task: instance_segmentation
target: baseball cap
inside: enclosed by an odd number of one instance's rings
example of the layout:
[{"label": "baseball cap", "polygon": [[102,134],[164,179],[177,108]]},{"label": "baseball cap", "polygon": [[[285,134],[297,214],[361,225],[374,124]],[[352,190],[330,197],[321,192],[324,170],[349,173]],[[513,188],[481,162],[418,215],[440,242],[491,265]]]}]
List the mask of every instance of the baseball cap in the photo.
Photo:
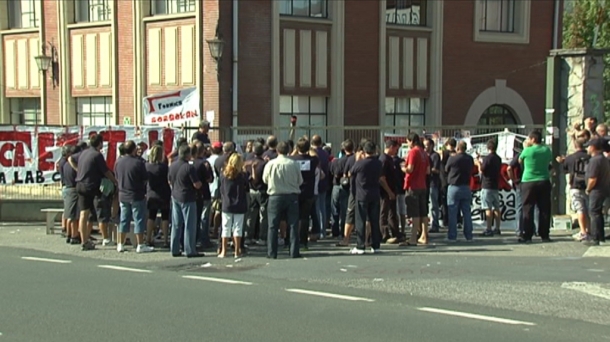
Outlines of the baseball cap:
[{"label": "baseball cap", "polygon": [[217,141],[218,142],[213,142],[211,146],[213,147],[211,148],[222,148],[223,146],[223,144],[222,143]]},{"label": "baseball cap", "polygon": [[588,141],[588,142],[583,145],[586,147],[592,146],[594,147],[598,150],[604,151],[606,148],[607,143],[608,145],[608,141],[602,138],[595,138]]}]

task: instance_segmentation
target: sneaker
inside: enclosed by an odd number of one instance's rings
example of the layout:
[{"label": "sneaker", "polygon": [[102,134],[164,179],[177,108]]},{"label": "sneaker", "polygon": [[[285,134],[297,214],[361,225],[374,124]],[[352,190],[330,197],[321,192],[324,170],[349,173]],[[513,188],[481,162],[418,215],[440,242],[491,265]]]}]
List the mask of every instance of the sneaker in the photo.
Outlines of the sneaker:
[{"label": "sneaker", "polygon": [[267,241],[263,240],[260,239],[256,241],[256,245],[261,246],[266,246],[266,242]]},{"label": "sneaker", "polygon": [[379,249],[371,248],[370,251],[372,254],[377,254],[381,253],[381,250]]},{"label": "sneaker", "polygon": [[399,238],[393,237],[388,239],[387,239],[386,243],[389,244],[395,244],[399,242],[398,239]]},{"label": "sneaker", "polygon": [[349,252],[353,255],[362,255],[366,252],[362,249],[354,248]]},{"label": "sneaker", "polygon": [[115,242],[109,239],[103,239],[102,244],[104,246],[114,246]]},{"label": "sneaker", "polygon": [[95,244],[94,244],[89,241],[81,245],[82,251],[96,250],[95,249]]},{"label": "sneaker", "polygon": [[589,239],[587,234],[582,234],[581,232],[575,233],[577,234],[572,235],[572,238],[577,241],[581,241]]},{"label": "sneaker", "polygon": [[154,248],[146,245],[138,245],[136,251],[136,253],[146,253],[153,252],[154,250]]},{"label": "sneaker", "polygon": [[125,251],[125,249],[124,244],[118,243],[117,246],[117,252],[121,253]]},{"label": "sneaker", "polygon": [[480,234],[480,236],[485,237],[492,237],[494,234],[494,232],[490,230],[485,230],[484,232]]}]

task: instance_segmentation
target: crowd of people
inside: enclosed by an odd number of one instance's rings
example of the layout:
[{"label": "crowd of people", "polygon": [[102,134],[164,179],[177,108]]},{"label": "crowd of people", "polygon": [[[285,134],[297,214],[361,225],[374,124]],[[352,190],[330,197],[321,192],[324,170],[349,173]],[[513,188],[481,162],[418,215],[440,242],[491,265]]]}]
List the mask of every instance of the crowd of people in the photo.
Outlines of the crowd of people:
[{"label": "crowd of people", "polygon": [[[319,239],[334,238],[338,247],[349,246],[354,229],[358,238],[350,254],[379,253],[382,243],[406,246],[427,245],[430,234],[448,227],[446,241],[452,243],[458,240],[458,226],[462,225],[465,242],[473,241],[471,177],[475,171],[481,178],[481,200],[487,224],[482,236],[501,234],[499,179],[503,177],[510,180],[517,193],[517,233],[519,242],[528,244],[536,233],[543,242],[550,242],[551,178],[553,158],[539,131],[531,132],[504,175],[501,165],[503,160],[496,154],[497,142],[491,139],[487,144],[488,153],[484,157],[468,155],[466,142],[449,138],[439,151],[434,140],[411,132],[406,138],[408,152],[404,159],[398,155],[400,144],[394,140],[386,140],[380,148],[369,138],[357,143],[349,139],[343,141],[337,158],[319,135],[300,138],[296,141],[280,141],[274,136],[248,141],[241,152],[234,142],[210,142],[207,122],[203,122],[190,141],[181,137],[171,155],[164,155],[163,142],[157,141],[150,148],[147,161],[142,158],[142,148],[133,141],[127,141],[119,147],[120,154],[113,171],[109,169],[101,152],[103,141],[101,135],[91,135],[88,143],[64,147],[63,157],[58,163],[63,188],[64,208],[63,221],[67,243],[81,245],[82,250],[94,250],[96,243],[91,236],[92,222],[97,222],[103,246],[115,246],[119,253],[131,244],[137,253],[153,252],[158,237],[174,257],[185,256],[190,258],[203,256],[202,250],[217,248],[217,257],[241,257],[251,245],[267,246],[267,258],[276,259],[281,246],[288,250],[290,257],[297,258]],[[575,133],[576,152],[570,156],[557,158],[570,177],[572,207],[579,216],[580,233],[574,237],[586,244],[604,244],[604,212],[610,190],[607,130],[604,125],[593,126],[586,120],[587,127]],[[128,238],[132,224],[135,242]],[[115,222],[118,226],[115,236],[113,230]]]}]

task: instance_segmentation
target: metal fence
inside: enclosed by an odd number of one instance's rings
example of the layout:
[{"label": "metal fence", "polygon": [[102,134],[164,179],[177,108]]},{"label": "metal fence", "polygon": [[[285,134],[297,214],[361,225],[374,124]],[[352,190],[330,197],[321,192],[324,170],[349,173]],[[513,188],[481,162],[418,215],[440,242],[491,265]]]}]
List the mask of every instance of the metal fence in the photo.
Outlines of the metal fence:
[{"label": "metal fence", "polygon": [[[403,143],[409,132],[414,132],[441,140],[453,137],[458,138],[469,137],[472,144],[484,143],[490,139],[497,137],[499,133],[508,131],[517,134],[514,149],[520,151],[522,138],[526,136],[531,130],[540,130],[544,135],[546,131],[542,125],[532,125],[528,126],[518,125],[513,126],[435,126],[401,128],[395,127],[367,126],[305,127],[301,126],[293,127],[233,127],[211,128],[209,133],[211,141],[232,141],[243,148],[248,140],[254,140],[258,138],[266,138],[270,135],[274,135],[280,140],[298,140],[301,136],[311,137],[318,134],[332,149],[334,154],[338,153],[340,144],[344,139],[350,139],[357,143],[366,138],[379,143],[391,138]],[[61,200],[61,186],[57,183],[45,185],[0,185],[0,200]],[[196,127],[184,127],[184,135],[189,139],[197,129]]]}]

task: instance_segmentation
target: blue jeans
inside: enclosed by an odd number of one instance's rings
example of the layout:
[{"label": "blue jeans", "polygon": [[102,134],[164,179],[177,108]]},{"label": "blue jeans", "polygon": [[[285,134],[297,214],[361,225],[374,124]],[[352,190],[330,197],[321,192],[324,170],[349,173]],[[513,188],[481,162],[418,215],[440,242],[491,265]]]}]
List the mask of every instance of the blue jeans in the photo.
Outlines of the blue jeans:
[{"label": "blue jeans", "polygon": [[346,218],[348,203],[349,191],[344,189],[339,185],[334,185],[333,188],[331,197],[332,227],[332,235],[335,237],[339,236],[343,237],[344,233],[343,231],[344,229]]},{"label": "blue jeans", "polygon": [[203,200],[203,209],[201,213],[201,217],[200,222],[201,226],[199,231],[200,235],[199,238],[199,242],[203,245],[209,244],[211,243],[209,231],[210,229],[211,205],[211,200]]},{"label": "blue jeans", "polygon": [[430,190],[430,199],[432,208],[431,212],[432,216],[432,223],[431,228],[436,230],[441,228],[439,222],[440,218],[440,189],[437,187],[431,187]]},{"label": "blue jeans", "polygon": [[184,251],[187,256],[197,254],[196,246],[197,220],[197,211],[196,202],[192,202],[182,203],[172,199],[172,225],[170,250],[173,255],[179,255],[181,242],[180,235],[181,228],[184,227]]},{"label": "blue jeans", "polygon": [[146,228],[147,213],[146,200],[139,200],[141,201],[127,202],[120,202],[120,216],[119,233],[130,233],[130,224],[133,218],[134,224],[134,234],[142,234],[145,232]]},{"label": "blue jeans", "polygon": [[328,223],[327,212],[327,193],[323,192],[318,194],[317,199],[315,205],[319,220],[320,228],[319,232],[322,237],[326,237],[326,228]]},{"label": "blue jeans", "polygon": [[472,193],[468,185],[456,186],[449,184],[447,196],[447,201],[449,220],[448,240],[457,240],[457,225],[458,211],[462,213],[463,221],[463,232],[466,239],[471,240],[472,239],[473,227],[471,213]]}]

